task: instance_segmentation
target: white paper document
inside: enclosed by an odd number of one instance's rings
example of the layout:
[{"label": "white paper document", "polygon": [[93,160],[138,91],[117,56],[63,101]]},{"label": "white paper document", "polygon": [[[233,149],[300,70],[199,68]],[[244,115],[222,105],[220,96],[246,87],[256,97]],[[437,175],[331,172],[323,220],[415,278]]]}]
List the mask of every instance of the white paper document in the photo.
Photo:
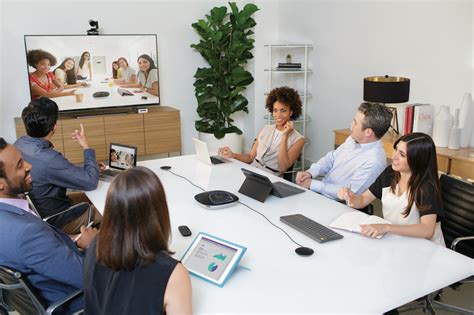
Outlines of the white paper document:
[{"label": "white paper document", "polygon": [[[358,211],[352,211],[344,213],[329,224],[329,227],[346,230],[352,232],[362,233],[361,232],[360,224],[390,224],[392,223],[380,217],[373,215],[368,215],[362,212]],[[381,235],[376,238],[380,238],[384,235]]]}]

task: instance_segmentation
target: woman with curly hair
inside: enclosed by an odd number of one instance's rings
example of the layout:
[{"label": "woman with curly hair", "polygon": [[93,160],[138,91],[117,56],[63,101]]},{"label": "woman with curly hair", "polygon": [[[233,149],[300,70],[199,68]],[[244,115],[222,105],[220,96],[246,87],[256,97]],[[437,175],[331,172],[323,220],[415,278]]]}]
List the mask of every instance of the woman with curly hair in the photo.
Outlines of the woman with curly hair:
[{"label": "woman with curly hair", "polygon": [[219,154],[224,157],[236,159],[280,176],[293,165],[303,149],[305,138],[295,129],[292,121],[300,116],[302,111],[302,105],[301,100],[298,94],[294,89],[287,87],[279,87],[272,90],[269,94],[266,100],[266,109],[272,114],[275,124],[264,126],[259,133],[249,153],[241,154],[235,153],[228,147],[219,148]]},{"label": "woman with curly hair", "polygon": [[64,86],[55,76],[50,70],[51,66],[54,66],[57,62],[56,58],[51,53],[38,49],[36,50],[30,50],[27,55],[27,61],[30,66],[36,69],[35,71],[29,74],[30,87],[32,100],[41,97],[47,97],[49,98],[70,95],[74,95],[75,90],[64,91]]}]

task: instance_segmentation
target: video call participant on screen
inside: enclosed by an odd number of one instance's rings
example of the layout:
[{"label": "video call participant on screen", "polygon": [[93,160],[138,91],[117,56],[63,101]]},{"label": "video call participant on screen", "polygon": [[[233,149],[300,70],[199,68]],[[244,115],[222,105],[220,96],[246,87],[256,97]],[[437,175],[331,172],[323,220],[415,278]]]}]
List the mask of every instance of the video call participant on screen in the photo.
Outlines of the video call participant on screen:
[{"label": "video call participant on screen", "polygon": [[82,80],[92,80],[92,64],[90,58],[90,53],[86,51],[84,51],[81,55],[80,60],[76,69],[76,73],[77,79]]},{"label": "video call participant on screen", "polygon": [[287,87],[279,87],[272,90],[267,97],[266,102],[266,108],[271,114],[276,124],[264,126],[259,133],[256,140],[249,153],[241,154],[235,153],[228,147],[219,148],[219,155],[229,158],[234,158],[279,176],[292,167],[296,160],[300,155],[304,145],[305,139],[294,127],[292,120],[296,119],[301,115],[302,105],[301,100],[298,94],[294,89]]},{"label": "video call participant on screen", "polygon": [[35,99],[39,97],[47,97],[49,98],[62,96],[73,95],[75,90],[64,91],[64,85],[57,79],[53,73],[49,71],[51,66],[54,66],[57,62],[56,58],[48,52],[39,49],[37,50],[29,50],[27,56],[27,61],[30,66],[36,69],[35,71],[29,74],[29,79],[32,99]]},{"label": "video call participant on screen", "polygon": [[387,233],[391,233],[406,236],[424,238],[432,241],[440,245],[445,246],[443,235],[441,229],[440,217],[444,217],[444,211],[441,200],[440,185],[438,177],[436,149],[432,139],[428,135],[421,133],[413,133],[402,136],[395,142],[392,157],[392,165],[387,167],[371,186],[361,194],[355,194],[347,188],[341,188],[337,197],[346,201],[349,206],[363,208],[377,198],[382,201],[383,217],[394,224],[377,224],[361,225],[361,233],[370,237],[375,237]]},{"label": "video call participant on screen", "polygon": [[[83,289],[83,252],[79,251],[77,246],[83,249],[87,248],[94,237],[97,233],[96,229],[82,227],[82,235],[75,245],[68,235],[46,223],[29,209],[27,200],[19,198],[19,195],[29,191],[32,187],[31,164],[22,159],[21,153],[13,146],[6,143],[3,138],[0,138],[0,230],[2,235],[0,239],[0,265],[13,268],[23,273],[44,300],[50,304],[59,300],[79,289]],[[36,312],[28,307],[17,293],[5,296],[11,303],[15,305],[20,314],[31,314]],[[83,299],[81,297],[71,301],[66,308],[58,309],[54,314],[69,314],[83,308]]]},{"label": "video call participant on screen", "polygon": [[100,233],[88,249],[84,263],[85,314],[192,314],[192,291],[190,278],[187,270],[182,264],[170,256],[171,252],[168,246],[171,235],[169,212],[164,189],[157,175],[147,168],[138,166],[119,174],[112,182],[107,193]]},{"label": "video call participant on screen", "polygon": [[117,61],[113,61],[112,64],[112,79],[121,79],[122,77],[122,70],[119,66],[118,62]]},{"label": "video call participant on screen", "polygon": [[[336,149],[328,153],[317,162],[312,164],[309,170],[297,173],[296,180],[297,184],[330,198],[335,199],[340,188],[345,187],[350,187],[356,194],[364,192],[375,180],[385,167],[386,163],[386,157],[381,139],[391,125],[392,114],[388,108],[381,104],[363,102],[359,107],[351,126],[351,135],[347,138],[345,142]],[[321,175],[325,175],[321,181],[315,178]]]},{"label": "video call participant on screen", "polygon": [[131,68],[128,63],[128,62],[124,57],[120,57],[117,61],[121,69],[122,77],[121,79],[114,80],[115,82],[114,83],[119,85],[124,84],[136,84],[137,80],[136,73],[135,69]]},{"label": "video call participant on screen", "polygon": [[153,95],[158,96],[159,83],[158,82],[158,71],[156,66],[152,58],[146,54],[142,54],[138,59],[139,70],[137,76],[138,84],[133,84],[123,85],[123,87],[136,87],[141,89],[142,91],[147,92]]},{"label": "video call participant on screen", "polygon": [[75,88],[80,87],[87,86],[87,83],[83,82],[81,83],[77,83],[76,75],[75,70],[75,61],[71,58],[65,58],[61,64],[55,69],[54,74],[58,80],[62,83],[65,89]]},{"label": "video call participant on screen", "polygon": [[[22,153],[25,160],[33,165],[32,173],[33,179],[33,188],[29,194],[34,204],[42,217],[46,217],[68,209],[71,205],[88,200],[83,192],[66,194],[67,189],[84,190],[92,190],[97,187],[99,179],[99,167],[96,161],[95,150],[89,148],[88,141],[82,124],[72,135],[72,140],[78,143],[84,150],[84,165],[80,167],[72,164],[59,152],[54,149],[50,141],[57,128],[58,107],[55,102],[47,98],[40,98],[30,102],[22,111],[22,119],[24,123],[27,135],[19,138],[14,144]],[[68,234],[79,234],[80,226],[87,225],[88,217],[87,211],[78,216],[76,211],[64,213],[53,218],[48,222],[61,229]],[[93,218],[94,222],[100,222],[101,216],[94,207]],[[105,167],[102,163],[100,167]]]}]

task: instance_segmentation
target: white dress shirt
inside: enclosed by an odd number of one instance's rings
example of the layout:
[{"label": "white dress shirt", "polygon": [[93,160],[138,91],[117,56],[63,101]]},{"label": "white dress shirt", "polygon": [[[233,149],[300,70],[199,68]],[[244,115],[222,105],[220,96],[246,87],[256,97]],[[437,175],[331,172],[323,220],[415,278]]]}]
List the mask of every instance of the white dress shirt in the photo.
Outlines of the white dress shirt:
[{"label": "white dress shirt", "polygon": [[352,137],[348,137],[345,142],[336,149],[328,153],[316,163],[312,164],[309,170],[313,178],[324,174],[323,180],[312,180],[310,189],[332,199],[337,199],[337,193],[340,188],[347,187],[356,194],[360,194],[366,191],[384,169],[386,164],[386,157],[381,140],[369,143],[361,144],[357,143]]}]

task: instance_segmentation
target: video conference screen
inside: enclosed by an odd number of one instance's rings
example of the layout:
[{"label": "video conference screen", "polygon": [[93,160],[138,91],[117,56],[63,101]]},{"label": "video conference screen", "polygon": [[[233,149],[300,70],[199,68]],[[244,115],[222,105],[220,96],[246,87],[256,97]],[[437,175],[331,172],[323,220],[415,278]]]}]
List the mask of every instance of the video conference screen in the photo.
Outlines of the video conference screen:
[{"label": "video conference screen", "polygon": [[[32,86],[40,86],[41,88],[54,90],[56,86],[47,81],[53,78],[62,82],[64,89],[58,96],[51,97],[58,105],[60,111],[71,111],[124,106],[160,105],[157,37],[154,33],[149,35],[100,35],[96,36],[78,35],[24,35],[29,84],[30,95],[32,99],[40,96],[34,93]],[[145,67],[146,72],[144,84],[151,88],[151,80],[155,84],[153,89],[146,89],[140,85],[139,74],[141,68]],[[37,52],[34,65],[28,65],[28,54],[31,50]],[[56,62],[52,65],[50,56],[53,56]],[[145,66],[139,64],[139,56],[141,64],[146,59]]]}]

